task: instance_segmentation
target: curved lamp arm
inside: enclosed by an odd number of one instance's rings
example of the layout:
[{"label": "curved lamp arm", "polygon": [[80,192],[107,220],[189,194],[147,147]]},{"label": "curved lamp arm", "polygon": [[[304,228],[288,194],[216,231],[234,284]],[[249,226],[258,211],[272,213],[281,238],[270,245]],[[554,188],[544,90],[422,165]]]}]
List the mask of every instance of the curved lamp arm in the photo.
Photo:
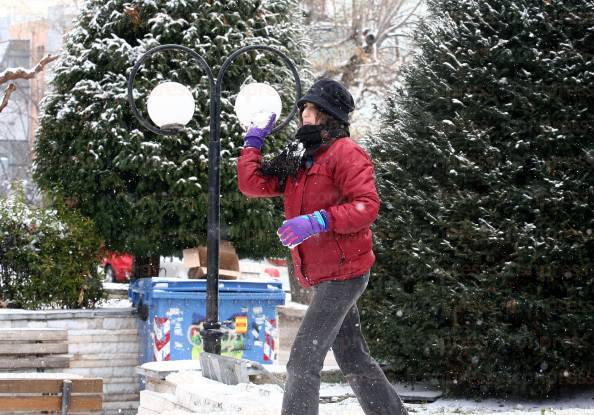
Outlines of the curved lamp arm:
[{"label": "curved lamp arm", "polygon": [[182,130],[181,128],[167,129],[163,129],[155,126],[142,116],[135,102],[133,95],[133,84],[141,66],[145,62],[156,53],[171,50],[180,50],[189,54],[207,74],[209,80],[211,92],[215,89],[215,85],[212,71],[210,67],[203,57],[191,49],[182,45],[170,44],[162,45],[149,50],[136,62],[132,69],[128,79],[128,101],[131,107],[133,113],[143,127],[159,135],[173,135],[177,134]]},{"label": "curved lamp arm", "polygon": [[[224,62],[219,71],[216,84],[216,88],[218,88],[217,97],[220,92],[220,87],[222,84],[225,72],[230,65],[234,62],[239,55],[254,50],[263,50],[271,52],[279,56],[292,72],[295,82],[295,104],[301,97],[301,81],[297,70],[294,64],[284,53],[273,47],[264,45],[255,45],[244,47],[232,53]],[[291,111],[283,121],[270,132],[273,133],[280,131],[290,122],[297,112],[297,106],[294,104]]]},{"label": "curved lamp arm", "polygon": [[[170,50],[180,50],[189,54],[207,74],[209,81],[211,93],[211,99],[214,94],[217,107],[217,115],[220,104],[219,100],[220,94],[220,90],[225,72],[230,65],[234,62],[239,55],[254,50],[263,50],[271,52],[279,56],[292,72],[295,80],[295,104],[301,96],[302,91],[300,78],[297,69],[291,60],[282,52],[270,46],[262,45],[257,45],[244,47],[236,51],[230,56],[226,60],[220,68],[216,83],[215,83],[211,68],[202,56],[191,49],[182,45],[170,44],[155,47],[146,52],[135,64],[132,69],[128,79],[128,101],[134,115],[139,121],[143,127],[159,135],[174,135],[180,132],[182,129],[163,129],[156,126],[149,122],[139,111],[133,96],[133,84],[141,66],[153,55],[159,52]],[[297,108],[294,104],[292,110],[283,121],[272,130],[272,133],[278,132],[288,125],[297,112]]]}]

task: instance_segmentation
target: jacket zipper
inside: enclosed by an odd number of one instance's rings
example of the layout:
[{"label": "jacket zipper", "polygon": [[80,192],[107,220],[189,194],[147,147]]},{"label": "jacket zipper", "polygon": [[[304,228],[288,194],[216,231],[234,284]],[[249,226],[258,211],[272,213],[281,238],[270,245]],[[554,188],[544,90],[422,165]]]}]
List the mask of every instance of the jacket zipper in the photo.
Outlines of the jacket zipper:
[{"label": "jacket zipper", "polygon": [[[307,171],[303,171],[304,176],[304,180],[301,199],[300,207],[299,212],[300,216],[302,213],[303,205],[303,201],[304,197],[306,184],[307,180]],[[307,282],[312,286],[313,284],[312,282],[306,274],[303,267],[303,262],[302,260],[300,265],[301,271],[301,273],[304,277]],[[299,257],[300,256],[299,252],[299,247],[297,247]]]},{"label": "jacket zipper", "polygon": [[[339,265],[343,265],[346,261],[346,258],[344,252],[337,239],[333,234],[333,238],[337,245],[339,249],[341,257],[340,260]],[[301,200],[301,205],[299,211],[302,215],[303,201],[307,179],[308,176],[306,171],[304,171],[305,178],[304,176],[303,190]],[[303,269],[303,266],[301,264],[301,268],[302,274],[308,283],[312,284],[312,283],[309,279],[305,273]]]},{"label": "jacket zipper", "polygon": [[299,213],[300,215],[304,213],[302,213],[303,206],[303,202],[305,191],[307,179],[307,171],[305,171],[303,172],[304,176],[304,181],[303,185],[301,201],[300,206]]}]

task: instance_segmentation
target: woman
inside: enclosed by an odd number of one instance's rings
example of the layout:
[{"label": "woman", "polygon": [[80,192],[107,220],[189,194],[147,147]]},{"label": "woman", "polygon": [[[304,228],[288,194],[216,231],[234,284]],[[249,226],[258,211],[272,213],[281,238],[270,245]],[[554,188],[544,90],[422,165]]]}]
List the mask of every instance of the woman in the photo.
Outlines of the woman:
[{"label": "woman", "polygon": [[353,97],[340,83],[324,79],[315,83],[298,103],[300,127],[296,134],[296,140],[270,162],[263,164],[260,150],[274,123],[274,114],[266,127],[248,129],[238,163],[238,183],[240,191],[248,197],[284,196],[285,221],[278,231],[281,242],[290,249],[297,280],[303,287],[313,287],[314,295],[294,341],[287,366],[287,380],[281,415],[309,415],[318,413],[320,374],[326,354],[331,347],[339,366],[352,388],[366,414],[402,415],[408,413],[401,400],[375,360],[371,356],[361,332],[356,302],[367,286],[374,258],[370,226],[376,218],[380,204],[375,185],[373,164],[366,152],[349,137],[349,114],[354,108]]}]

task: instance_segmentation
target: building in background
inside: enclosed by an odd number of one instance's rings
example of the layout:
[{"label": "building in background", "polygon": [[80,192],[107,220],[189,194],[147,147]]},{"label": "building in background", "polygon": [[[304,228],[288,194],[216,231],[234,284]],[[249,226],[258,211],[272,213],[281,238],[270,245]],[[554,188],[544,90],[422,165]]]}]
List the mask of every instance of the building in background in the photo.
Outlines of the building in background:
[{"label": "building in background", "polygon": [[[48,48],[48,19],[40,19],[14,24],[10,26],[10,39],[15,40],[28,41],[29,47],[28,53],[29,57],[28,63],[23,67],[31,68],[46,56]],[[37,127],[37,123],[39,110],[39,104],[44,93],[46,85],[44,74],[42,73],[28,81],[29,82],[28,97],[27,101],[28,108],[22,115],[27,118],[23,121],[28,124],[28,135],[29,147],[32,148],[33,144],[35,131]]]},{"label": "building in background", "polygon": [[[20,80],[16,82],[17,90],[12,95],[8,105],[0,114],[0,193],[6,191],[13,180],[25,180],[25,186],[32,186],[30,167],[32,160],[32,152],[38,121],[41,100],[46,92],[48,82],[54,76],[51,63],[39,74],[30,80]],[[56,2],[47,1],[49,5],[42,14],[38,9],[35,14],[19,14],[16,8],[10,15],[0,16],[0,72],[8,68],[20,68],[31,69],[42,59],[49,54],[58,55],[63,47],[63,38],[72,26],[72,22],[79,9],[72,1],[61,4],[51,5]]]},{"label": "building in background", "polygon": [[9,32],[11,20],[11,16],[0,16],[0,40],[7,40],[9,36]]},{"label": "building in background", "polygon": [[[4,181],[11,181],[15,179],[25,179],[30,162],[30,148],[29,144],[30,130],[30,98],[31,94],[29,80],[16,80],[17,90],[12,94],[9,104],[0,114],[0,178]],[[9,40],[0,43],[0,72],[8,68],[21,67],[30,67],[30,40]]]}]

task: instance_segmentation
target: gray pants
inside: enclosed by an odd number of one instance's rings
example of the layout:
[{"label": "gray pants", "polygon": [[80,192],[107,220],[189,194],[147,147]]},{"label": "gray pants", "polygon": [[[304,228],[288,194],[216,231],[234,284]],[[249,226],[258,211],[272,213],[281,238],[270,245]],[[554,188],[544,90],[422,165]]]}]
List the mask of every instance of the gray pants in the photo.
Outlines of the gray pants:
[{"label": "gray pants", "polygon": [[319,408],[320,375],[327,352],[332,347],[335,358],[342,372],[348,381],[366,415],[408,415],[405,406],[377,363],[369,354],[369,350],[361,332],[359,315],[356,303],[368,284],[369,272],[360,277],[344,281],[327,281],[314,286],[314,296],[301,324],[292,347],[287,365],[287,382],[283,400],[282,415],[317,415]]}]

